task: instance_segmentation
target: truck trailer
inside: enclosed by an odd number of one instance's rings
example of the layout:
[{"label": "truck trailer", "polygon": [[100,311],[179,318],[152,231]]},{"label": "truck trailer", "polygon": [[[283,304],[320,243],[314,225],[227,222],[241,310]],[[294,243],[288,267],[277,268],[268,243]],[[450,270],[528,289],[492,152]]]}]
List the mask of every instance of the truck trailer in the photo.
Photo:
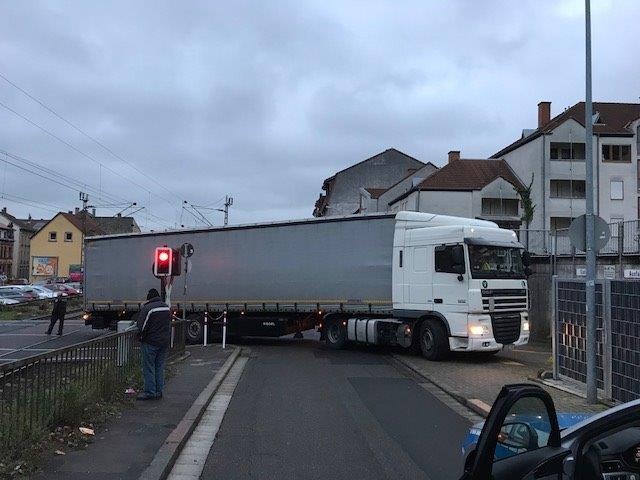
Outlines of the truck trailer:
[{"label": "truck trailer", "polygon": [[451,351],[496,352],[506,345],[525,345],[529,337],[527,273],[529,257],[513,231],[499,228],[494,222],[415,212],[400,212],[396,214],[368,214],[210,228],[88,237],[85,241],[84,321],[96,328],[113,328],[119,320],[131,319],[140,308],[149,288],[159,288],[160,282],[153,274],[154,248],[164,246],[177,248],[188,242],[194,249],[187,271],[172,280],[171,306],[188,318],[187,340],[194,343],[203,341],[205,318],[212,320],[226,315],[229,336],[281,336],[317,328],[328,348],[340,348],[349,342],[413,348],[428,359],[439,360]]}]

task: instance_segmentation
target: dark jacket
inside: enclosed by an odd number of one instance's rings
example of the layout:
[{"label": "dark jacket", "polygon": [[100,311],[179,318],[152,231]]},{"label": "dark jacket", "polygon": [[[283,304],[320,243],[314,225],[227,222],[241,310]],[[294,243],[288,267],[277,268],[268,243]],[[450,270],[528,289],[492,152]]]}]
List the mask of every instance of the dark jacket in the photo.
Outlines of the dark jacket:
[{"label": "dark jacket", "polygon": [[57,297],[54,304],[51,316],[51,320],[57,320],[64,319],[66,312],[66,307],[67,303],[66,298],[61,297]]},{"label": "dark jacket", "polygon": [[171,335],[171,312],[167,304],[162,301],[160,297],[154,297],[146,302],[142,307],[138,315],[137,324],[140,341],[158,347],[169,347]]}]

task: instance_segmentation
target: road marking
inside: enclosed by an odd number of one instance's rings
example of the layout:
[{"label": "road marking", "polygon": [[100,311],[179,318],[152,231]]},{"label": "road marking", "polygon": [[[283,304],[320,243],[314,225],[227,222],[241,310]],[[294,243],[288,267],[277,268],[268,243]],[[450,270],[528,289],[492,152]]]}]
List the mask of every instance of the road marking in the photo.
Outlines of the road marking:
[{"label": "road marking", "polygon": [[207,459],[235,389],[239,381],[248,359],[247,357],[239,357],[222,383],[207,408],[203,416],[181,452],[168,477],[169,480],[196,480],[200,478]]},{"label": "road marking", "polygon": [[500,363],[502,363],[506,365],[517,366],[523,366],[525,365],[519,362],[508,360],[504,360]]}]

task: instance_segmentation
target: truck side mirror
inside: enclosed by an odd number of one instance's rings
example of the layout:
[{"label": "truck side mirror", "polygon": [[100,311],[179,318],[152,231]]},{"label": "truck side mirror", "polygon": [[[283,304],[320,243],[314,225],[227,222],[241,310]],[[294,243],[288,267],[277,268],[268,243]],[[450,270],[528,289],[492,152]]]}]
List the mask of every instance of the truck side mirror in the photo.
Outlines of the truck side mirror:
[{"label": "truck side mirror", "polygon": [[531,257],[528,251],[526,251],[526,250],[522,252],[522,262],[525,267],[527,267],[531,265]]}]

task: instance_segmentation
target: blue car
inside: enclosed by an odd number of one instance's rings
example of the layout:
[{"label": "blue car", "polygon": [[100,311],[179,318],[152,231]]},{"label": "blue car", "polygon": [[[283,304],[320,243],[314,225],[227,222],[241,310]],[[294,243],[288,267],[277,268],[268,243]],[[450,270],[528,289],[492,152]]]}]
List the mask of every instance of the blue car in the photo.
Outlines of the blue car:
[{"label": "blue car", "polygon": [[640,400],[629,402],[596,414],[556,414],[552,397],[539,386],[531,384],[512,384],[502,388],[485,422],[473,426],[464,441],[463,452],[466,456],[461,480],[510,480],[527,479],[600,480],[604,479],[640,480]]},{"label": "blue car", "polygon": [[[542,421],[538,416],[534,417],[530,415],[511,415],[513,421],[509,436],[516,441],[510,444],[505,438],[501,438],[497,443],[494,458],[499,459],[505,458],[520,453],[522,449],[516,446],[517,439],[521,440],[523,435],[519,435],[518,429],[513,427],[516,424],[526,423],[535,429],[540,444],[549,434],[550,425],[546,422]],[[473,424],[463,441],[462,448],[462,454],[466,457],[469,452],[475,448],[479,437],[485,422]],[[560,431],[571,427],[593,415],[588,413],[561,413],[557,415]],[[506,433],[503,428],[502,434]]]}]

